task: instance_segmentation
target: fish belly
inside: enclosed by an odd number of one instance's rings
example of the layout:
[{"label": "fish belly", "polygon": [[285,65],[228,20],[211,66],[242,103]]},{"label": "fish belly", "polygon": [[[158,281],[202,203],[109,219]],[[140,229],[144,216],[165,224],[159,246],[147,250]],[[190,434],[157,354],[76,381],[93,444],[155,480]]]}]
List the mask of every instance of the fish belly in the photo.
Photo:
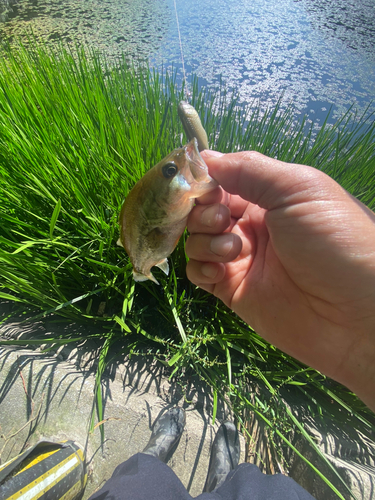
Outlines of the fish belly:
[{"label": "fish belly", "polygon": [[158,266],[167,274],[168,267],[167,258],[173,252],[186,226],[187,216],[184,219],[167,226],[159,226],[155,227],[141,224],[137,226],[137,234],[132,233],[127,233],[124,243],[125,248],[130,258],[134,271],[134,278],[138,281],[149,279],[156,282],[151,272],[152,266]]}]

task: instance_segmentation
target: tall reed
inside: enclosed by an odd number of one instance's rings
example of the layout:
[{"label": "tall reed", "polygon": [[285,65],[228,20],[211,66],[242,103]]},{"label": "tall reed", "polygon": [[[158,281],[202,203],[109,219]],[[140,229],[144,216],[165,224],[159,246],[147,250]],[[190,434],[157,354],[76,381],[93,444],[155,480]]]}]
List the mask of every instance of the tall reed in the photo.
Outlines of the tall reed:
[{"label": "tall reed", "polygon": [[[308,441],[326,465],[332,469],[288,404],[288,395],[299,393],[305,398],[310,413],[323,414],[332,421],[338,417],[330,405],[332,399],[348,420],[370,437],[374,423],[370,413],[354,395],[266,343],[248,326],[215,299],[188,283],[185,274],[184,235],[172,257],[170,277],[156,271],[161,288],[149,283],[133,284],[131,267],[123,249],[117,246],[119,209],[130,188],[153,165],[179,144],[182,128],[177,118],[177,105],[184,93],[177,88],[174,74],[160,74],[144,66],[130,66],[124,57],[111,66],[98,54],[81,50],[71,51],[62,47],[54,52],[35,44],[26,48],[6,49],[0,66],[0,299],[15,301],[33,317],[55,316],[100,325],[103,344],[98,373],[97,398],[101,409],[100,377],[107,361],[111,345],[121,340],[123,355],[136,352],[156,357],[169,367],[172,378],[191,370],[212,388],[214,415],[219,397],[228,400],[240,421],[249,409],[268,426],[270,437],[280,451],[285,443],[294,450],[290,435],[291,429]],[[202,117],[212,147],[223,152],[253,149],[282,160],[308,164],[325,171],[371,208],[375,208],[375,125],[371,116],[357,117],[350,111],[333,126],[324,123],[317,133],[306,122],[296,123],[292,108],[281,112],[279,107],[262,112],[259,105],[239,107],[235,98],[228,98],[224,88],[212,93],[199,89],[194,79],[192,102]],[[50,345],[68,342],[68,337],[49,338]],[[330,482],[321,472],[315,471],[325,482]],[[258,388],[253,395],[249,395],[249,387]],[[342,492],[347,489],[338,477]]]}]

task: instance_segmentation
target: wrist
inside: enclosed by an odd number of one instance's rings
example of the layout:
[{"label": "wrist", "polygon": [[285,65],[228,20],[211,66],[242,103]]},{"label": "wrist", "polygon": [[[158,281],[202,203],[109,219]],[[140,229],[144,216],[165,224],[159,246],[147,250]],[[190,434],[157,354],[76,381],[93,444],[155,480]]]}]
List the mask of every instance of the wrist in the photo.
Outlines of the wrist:
[{"label": "wrist", "polygon": [[357,338],[354,340],[352,348],[348,354],[348,362],[343,364],[343,371],[338,379],[359,397],[371,410],[375,412],[375,320],[374,322],[371,331],[366,334],[363,334],[361,339]]}]

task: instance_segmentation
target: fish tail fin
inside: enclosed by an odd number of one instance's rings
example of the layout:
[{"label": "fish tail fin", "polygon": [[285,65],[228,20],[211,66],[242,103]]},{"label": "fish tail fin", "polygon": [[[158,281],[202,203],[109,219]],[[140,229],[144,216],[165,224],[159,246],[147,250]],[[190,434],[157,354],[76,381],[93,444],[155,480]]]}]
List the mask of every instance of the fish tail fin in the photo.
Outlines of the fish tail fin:
[{"label": "fish tail fin", "polygon": [[164,259],[164,260],[157,264],[154,264],[158,267],[167,275],[169,274],[169,266],[167,258]]},{"label": "fish tail fin", "polygon": [[159,283],[152,274],[151,272],[147,275],[140,273],[134,270],[133,271],[133,277],[136,282],[141,282],[145,281],[150,280],[159,285]]}]

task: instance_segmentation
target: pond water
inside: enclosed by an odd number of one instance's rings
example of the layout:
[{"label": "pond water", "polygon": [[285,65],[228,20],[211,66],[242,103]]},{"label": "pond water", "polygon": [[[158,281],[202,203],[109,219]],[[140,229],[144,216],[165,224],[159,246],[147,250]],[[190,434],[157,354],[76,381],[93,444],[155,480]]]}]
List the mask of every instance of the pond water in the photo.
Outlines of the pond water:
[{"label": "pond water", "polygon": [[[352,106],[361,113],[369,106],[375,111],[375,0],[151,0],[17,0],[2,15],[3,21],[0,25],[0,38],[11,40],[32,30],[34,35],[53,43],[59,40],[74,41],[96,47],[105,52],[109,59],[124,51],[131,57],[147,58],[157,68],[176,67],[182,80],[182,70],[179,31],[188,81],[193,72],[198,76],[200,84],[216,89],[221,79],[228,88],[239,92],[240,102],[247,103],[257,100],[265,107],[274,106],[282,96],[285,105],[292,102],[298,114],[306,114],[316,122],[323,120],[332,106],[334,119]],[[179,24],[177,29],[176,10]]]}]

